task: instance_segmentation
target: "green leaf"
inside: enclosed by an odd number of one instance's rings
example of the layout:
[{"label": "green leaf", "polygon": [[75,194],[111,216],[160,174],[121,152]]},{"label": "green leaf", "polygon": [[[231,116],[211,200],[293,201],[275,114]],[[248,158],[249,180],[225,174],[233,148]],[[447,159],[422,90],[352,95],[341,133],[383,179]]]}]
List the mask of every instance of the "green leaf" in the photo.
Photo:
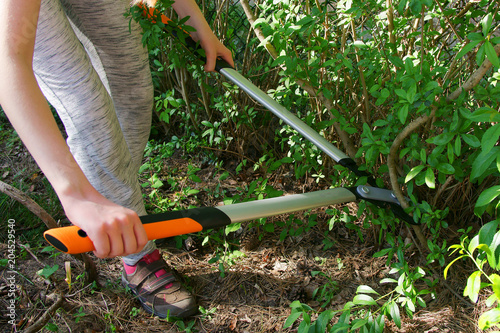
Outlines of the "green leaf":
[{"label": "green leaf", "polygon": [[495,146],[488,152],[483,152],[477,156],[472,165],[471,176],[471,180],[474,180],[483,176],[484,174],[491,165],[492,162],[496,160],[497,156],[500,152],[500,146]]},{"label": "green leaf", "polygon": [[59,267],[57,264],[51,267],[49,266],[46,266],[42,269],[38,271],[37,270],[37,274],[47,279],[56,272],[59,268]]},{"label": "green leaf", "polygon": [[494,67],[499,68],[500,66],[500,62],[495,50],[493,46],[490,42],[491,41],[486,41],[485,44],[485,52],[488,59],[493,65]]},{"label": "green leaf", "polygon": [[228,235],[230,234],[228,233],[234,232],[240,229],[241,227],[241,223],[233,223],[228,225],[227,225],[225,229],[225,234]]},{"label": "green leaf", "polygon": [[413,104],[415,99],[417,87],[416,89],[416,83],[413,83],[408,90],[407,97],[408,102],[411,104]]},{"label": "green leaf", "polygon": [[401,328],[401,322],[400,313],[398,305],[394,302],[393,302],[389,304],[389,313],[391,318],[398,327],[399,328]]},{"label": "green leaf", "polygon": [[479,244],[479,235],[475,235],[477,236],[473,237],[468,246],[468,252],[472,255],[475,250]]},{"label": "green leaf", "polygon": [[353,299],[354,304],[359,305],[376,305],[376,303],[374,299],[371,296],[362,294],[357,294]]},{"label": "green leaf", "polygon": [[405,183],[409,182],[412,179],[418,175],[425,167],[425,165],[420,165],[413,167],[407,175],[405,179]]},{"label": "green leaf", "polygon": [[335,315],[335,311],[331,310],[326,310],[321,313],[318,317],[314,323],[315,325],[315,332],[320,333],[321,333],[325,332],[328,325],[334,316]]},{"label": "green leaf", "polygon": [[449,269],[453,264],[454,263],[459,260],[465,257],[467,257],[467,255],[463,254],[465,255],[462,255],[456,258],[448,264],[445,268],[444,273],[444,277],[446,281],[447,275],[447,273]]},{"label": "green leaf", "polygon": [[474,148],[476,148],[480,147],[481,144],[478,138],[475,136],[471,134],[462,134],[461,136],[464,141],[470,146]]},{"label": "green leaf", "polygon": [[353,47],[364,49],[368,48],[368,44],[367,46],[363,41],[359,40],[356,40],[358,41],[354,41],[353,45],[355,46]]},{"label": "green leaf", "polygon": [[463,109],[460,110],[461,114],[467,119],[477,122],[500,122],[500,112],[490,107],[482,107],[480,108],[479,108],[475,111],[471,113],[463,110]]},{"label": "green leaf", "polygon": [[390,278],[385,278],[381,280],[380,283],[380,284],[391,283],[398,283],[398,281],[394,279]]},{"label": "green leaf", "polygon": [[488,205],[495,199],[499,196],[500,196],[500,185],[496,185],[483,191],[480,195],[476,203],[475,207],[482,207]]},{"label": "green leaf", "polygon": [[484,36],[485,38],[488,34],[492,24],[492,18],[493,20],[492,13],[490,12],[481,20],[482,30]]},{"label": "green leaf", "polygon": [[192,182],[200,183],[202,182],[201,178],[199,176],[192,174],[194,175],[191,175],[189,176],[190,180],[194,181]]},{"label": "green leaf", "polygon": [[484,40],[484,36],[482,34],[478,33],[469,33],[467,36],[468,39],[472,41],[480,41]]},{"label": "green leaf", "polygon": [[346,303],[345,304],[343,308],[345,310],[346,310],[350,309],[356,305],[354,302],[350,301]]},{"label": "green leaf", "polygon": [[500,223],[500,220],[495,220],[487,223],[481,227],[478,233],[478,245],[481,244],[485,244],[489,246],[493,240],[495,234],[496,234],[498,227]]},{"label": "green leaf", "polygon": [[402,15],[404,13],[406,5],[407,5],[408,1],[409,0],[402,0],[399,2],[398,9],[398,13]]},{"label": "green leaf", "polygon": [[467,283],[466,287],[464,291],[464,296],[468,296],[474,304],[475,303],[476,303],[478,299],[478,295],[480,290],[481,284],[481,273],[480,271],[476,271],[470,275],[467,281]]},{"label": "green leaf", "polygon": [[407,100],[407,92],[405,90],[401,89],[396,89],[395,92],[398,96],[405,100]]},{"label": "green leaf", "polygon": [[447,144],[453,139],[455,135],[454,133],[448,133],[443,133],[431,138],[427,139],[426,142],[429,143],[434,144],[438,146],[446,145]]},{"label": "green leaf", "polygon": [[423,147],[420,152],[420,160],[425,164],[427,160],[427,153],[425,149]]},{"label": "green leaf", "polygon": [[487,249],[486,254],[487,252],[487,257],[489,265],[494,269],[496,269],[496,270],[500,268],[500,232],[497,232],[494,236],[489,246],[484,245]]},{"label": "green leaf", "polygon": [[401,123],[404,124],[405,124],[408,114],[409,106],[408,104],[404,104],[399,110],[398,113],[398,117]]},{"label": "green leaf", "polygon": [[500,135],[500,123],[498,123],[488,129],[484,134],[481,141],[481,147],[483,152],[488,152],[495,146],[499,139]]},{"label": "green leaf", "polygon": [[[489,256],[493,255],[492,254],[492,252],[488,245],[484,244],[479,244],[477,247],[478,250],[483,251]],[[494,266],[493,264],[492,266]]]},{"label": "green leaf", "polygon": [[432,189],[436,188],[435,187],[435,178],[434,171],[430,168],[429,167],[426,171],[425,178],[425,182],[428,187]]},{"label": "green leaf", "polygon": [[306,25],[314,21],[313,17],[309,16],[305,16],[296,23],[297,25],[302,26]]},{"label": "green leaf", "polygon": [[379,295],[380,294],[369,286],[365,285],[361,285],[357,287],[356,294],[369,293],[371,293]]},{"label": "green leaf", "polygon": [[343,57],[342,62],[347,68],[352,70],[353,69],[352,62],[350,59],[344,58]]},{"label": "green leaf", "polygon": [[489,277],[492,282],[492,289],[497,298],[499,298],[500,300],[500,276],[496,274],[491,274]]},{"label": "green leaf", "polygon": [[283,327],[286,328],[287,328],[293,325],[294,322],[301,316],[302,312],[296,312],[292,311],[292,313],[288,317],[285,322]]},{"label": "green leaf", "polygon": [[454,147],[456,155],[459,156],[461,155],[461,151],[462,143],[460,137],[461,136],[457,136],[456,138]]},{"label": "green leaf", "polygon": [[383,256],[390,252],[393,249],[391,248],[388,248],[384,249],[380,251],[379,251],[374,254],[373,255],[374,258],[382,257]]},{"label": "green leaf", "polygon": [[499,322],[500,322],[500,309],[496,308],[491,310],[490,310],[482,314],[478,320],[478,324],[479,328],[483,330],[487,329],[491,327],[495,324]]},{"label": "green leaf", "polygon": [[438,171],[444,174],[450,175],[455,173],[455,169],[451,164],[447,163],[442,163],[438,164],[437,167],[436,167]]},{"label": "green leaf", "polygon": [[368,320],[366,319],[355,319],[357,320],[353,320],[352,325],[350,331],[355,331],[355,330],[364,326],[368,323]]},{"label": "green leaf", "polygon": [[477,41],[473,41],[467,44],[457,53],[456,58],[457,59],[459,59],[476,47],[481,41],[482,40],[475,40]]}]

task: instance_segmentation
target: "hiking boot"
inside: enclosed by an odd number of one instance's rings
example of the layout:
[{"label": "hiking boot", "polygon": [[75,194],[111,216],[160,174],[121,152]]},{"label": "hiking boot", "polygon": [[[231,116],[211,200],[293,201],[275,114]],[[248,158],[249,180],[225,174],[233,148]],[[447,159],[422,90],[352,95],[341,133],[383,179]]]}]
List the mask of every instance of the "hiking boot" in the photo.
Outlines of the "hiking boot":
[{"label": "hiking boot", "polygon": [[195,314],[198,309],[193,297],[181,284],[172,273],[159,253],[158,248],[151,253],[145,256],[135,265],[131,266],[124,264],[124,271],[122,275],[122,284],[130,289],[136,295],[144,309],[149,313],[157,316],[161,318],[171,317],[184,318]]}]

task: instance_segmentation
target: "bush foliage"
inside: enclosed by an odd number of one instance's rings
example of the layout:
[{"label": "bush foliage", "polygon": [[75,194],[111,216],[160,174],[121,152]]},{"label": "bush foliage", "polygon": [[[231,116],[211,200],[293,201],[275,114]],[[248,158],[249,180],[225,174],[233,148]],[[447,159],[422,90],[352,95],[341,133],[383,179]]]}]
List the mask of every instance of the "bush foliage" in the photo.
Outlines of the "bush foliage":
[{"label": "bush foliage", "polygon": [[[214,30],[235,52],[238,70],[258,86],[357,161],[362,168],[377,176],[379,185],[392,189],[401,201],[405,195],[411,202],[403,205],[420,225],[412,230],[418,237],[418,246],[428,261],[424,267],[409,268],[404,253],[407,248],[399,233],[404,226],[388,213],[365,204],[360,204],[360,211],[377,231],[383,250],[375,255],[388,255],[387,262],[399,279],[382,281],[395,284],[394,292],[374,300],[375,290],[361,287],[355,299],[347,304],[335,324],[328,324],[334,313],[330,310],[319,316],[316,322],[311,321],[311,309],[304,304],[294,303],[289,326],[302,315],[299,331],[306,332],[311,327],[336,332],[349,328],[369,332],[382,330],[385,317],[400,325],[400,307],[409,315],[425,304],[422,295],[433,292],[436,280],[427,279],[448,263],[447,227],[471,232],[469,227],[496,220],[500,193],[498,178],[500,170],[500,113],[500,61],[499,5],[496,1],[400,0],[345,0],[335,1],[261,0],[250,6],[247,0],[242,0],[237,4],[219,1],[201,4]],[[182,45],[182,35],[175,26],[168,28],[143,18],[139,10],[133,9],[132,15],[144,28],[144,42],[149,48],[157,94],[153,134],[173,139],[185,149],[208,148],[215,160],[235,159],[261,169],[264,174],[282,167],[291,168],[298,179],[311,174],[324,184],[339,186],[356,182],[343,168],[334,164],[294,130],[282,124],[237,88],[216,75],[203,73],[199,62]],[[160,11],[168,13],[183,30],[190,31],[171,11],[169,1],[164,0],[159,7]],[[428,288],[417,290],[415,281],[425,282]],[[498,320],[490,318],[483,328],[493,326]],[[179,38],[170,38],[172,28]],[[487,246],[473,248],[486,251]]]}]

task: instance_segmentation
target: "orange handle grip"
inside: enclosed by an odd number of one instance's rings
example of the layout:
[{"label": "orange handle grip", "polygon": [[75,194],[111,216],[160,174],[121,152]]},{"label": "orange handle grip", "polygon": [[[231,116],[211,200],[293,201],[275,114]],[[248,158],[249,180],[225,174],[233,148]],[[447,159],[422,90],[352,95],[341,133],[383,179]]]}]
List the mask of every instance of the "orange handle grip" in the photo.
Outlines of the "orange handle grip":
[{"label": "orange handle grip", "polygon": [[[198,232],[204,229],[218,228],[227,225],[231,223],[230,218],[223,212],[215,208],[204,207],[187,210],[163,213],[145,216],[140,217],[149,240],[165,238],[190,233]],[[94,244],[84,231],[76,226],[67,226],[69,227],[53,228],[44,232],[45,239],[53,246],[60,251],[71,254],[76,254],[93,251],[95,250]]]},{"label": "orange handle grip", "polygon": [[[156,9],[153,7],[146,7],[145,5],[141,4],[137,5],[144,10],[144,16],[145,16],[152,21],[150,22],[156,23],[155,17],[157,16],[156,14],[158,13]],[[161,22],[165,24],[169,24],[172,20],[165,15],[164,14],[160,14],[161,20]]]}]

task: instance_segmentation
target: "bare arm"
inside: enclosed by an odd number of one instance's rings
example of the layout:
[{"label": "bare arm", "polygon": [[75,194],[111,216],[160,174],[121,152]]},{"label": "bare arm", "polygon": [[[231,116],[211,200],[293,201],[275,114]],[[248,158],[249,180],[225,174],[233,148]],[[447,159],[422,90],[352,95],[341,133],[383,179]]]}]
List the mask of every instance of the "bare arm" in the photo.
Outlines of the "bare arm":
[{"label": "bare arm", "polygon": [[197,31],[192,33],[192,37],[197,41],[199,41],[206,54],[207,62],[205,66],[205,71],[214,71],[217,57],[220,57],[227,61],[230,65],[234,67],[234,64],[231,52],[222,44],[214,34],[205,19],[200,9],[194,0],[176,0],[173,6],[174,9],[180,18],[189,17],[187,24],[195,28]]},{"label": "bare arm", "polygon": [[59,130],[49,107],[37,83],[33,72],[32,65],[36,28],[40,6],[40,0],[33,1],[17,0],[0,0],[0,7],[0,88],[0,104],[20,137],[54,188],[70,221],[86,231],[96,248],[96,256],[101,257],[111,257],[139,252],[147,241],[147,236],[135,212],[115,204],[103,197],[92,187],[76,162]]}]

